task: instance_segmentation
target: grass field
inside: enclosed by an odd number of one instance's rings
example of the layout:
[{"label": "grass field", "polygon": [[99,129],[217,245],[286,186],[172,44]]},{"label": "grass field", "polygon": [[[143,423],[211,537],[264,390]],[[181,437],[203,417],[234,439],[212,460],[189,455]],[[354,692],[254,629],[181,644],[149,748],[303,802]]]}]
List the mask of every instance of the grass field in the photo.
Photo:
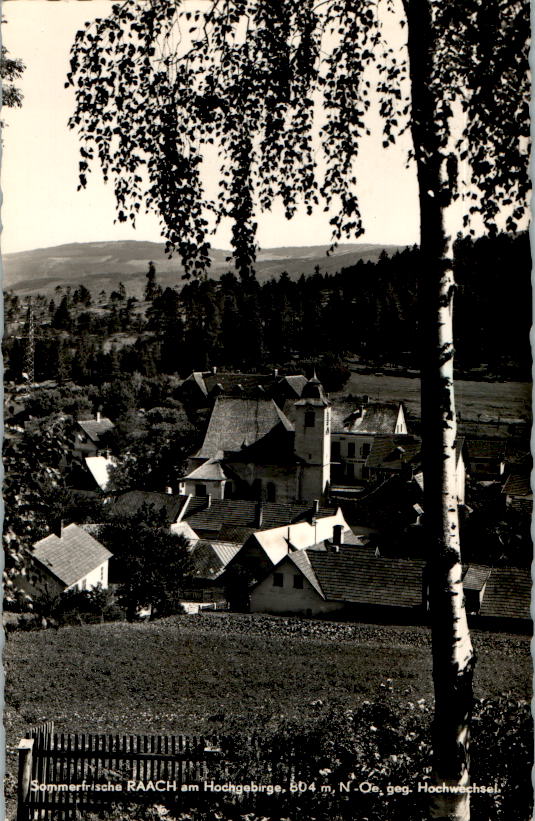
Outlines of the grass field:
[{"label": "grass field", "polygon": [[[455,384],[457,408],[461,413],[463,420],[479,421],[484,424],[498,421],[507,424],[528,420],[531,412],[531,384],[523,382],[491,382],[456,380]],[[341,394],[368,394],[372,400],[387,401],[404,401],[411,415],[420,416],[420,379],[392,376],[380,376],[352,373],[350,379]]]},{"label": "grass field", "polygon": [[[198,616],[180,616],[145,624],[116,623],[12,634],[5,650],[6,681],[4,722],[9,746],[15,744],[29,725],[45,720],[54,720],[58,731],[160,733],[218,733],[239,725],[241,729],[260,728],[283,716],[305,720],[318,709],[314,702],[352,706],[366,699],[380,699],[387,679],[392,679],[393,697],[402,703],[432,696],[429,633],[425,627],[355,625],[262,616],[207,614]],[[479,658],[475,686],[478,697],[491,697],[509,691],[518,698],[529,698],[531,691],[531,661],[528,637],[478,632],[473,637]]]}]

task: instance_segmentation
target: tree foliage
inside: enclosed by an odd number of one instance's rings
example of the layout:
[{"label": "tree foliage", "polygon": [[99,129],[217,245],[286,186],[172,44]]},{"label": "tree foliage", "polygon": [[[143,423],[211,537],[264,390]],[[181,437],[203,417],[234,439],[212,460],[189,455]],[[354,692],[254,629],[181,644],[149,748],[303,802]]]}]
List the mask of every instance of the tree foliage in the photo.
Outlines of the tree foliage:
[{"label": "tree foliage", "polygon": [[[441,189],[433,193],[444,205],[464,195],[467,214],[480,213],[486,226],[492,225],[503,206],[509,207],[508,227],[513,228],[526,212],[529,84],[527,53],[530,5],[524,0],[458,0],[428,4],[415,0],[404,0],[402,10],[392,1],[356,3],[352,0],[215,0],[207,10],[185,11],[177,0],[135,1],[114,5],[110,14],[78,32],[72,51],[68,83],[76,89],[76,110],[69,123],[81,136],[80,186],[84,186],[94,160],[99,161],[105,178],[113,181],[120,221],[133,221],[141,208],[158,212],[169,252],[179,251],[188,277],[208,269],[208,233],[225,216],[233,222],[232,246],[236,267],[244,279],[251,273],[255,257],[256,203],[265,211],[279,199],[290,219],[301,202],[309,213],[320,203],[333,210],[333,240],[362,235],[363,229],[354,164],[368,127],[367,116],[375,104],[384,121],[384,145],[392,143],[403,129],[412,128],[415,159],[432,156],[442,175]],[[408,21],[409,36],[422,37],[419,58],[409,65],[406,47],[387,39],[394,13]],[[218,196],[210,201],[203,186],[203,160],[217,146],[220,184]],[[414,92],[414,78],[421,70],[428,79],[428,93],[435,103],[433,122],[428,121],[425,106]],[[461,129],[452,130],[452,122],[461,117]],[[429,13],[429,28],[424,31],[423,21]]]},{"label": "tree foliage", "polygon": [[15,81],[19,80],[25,68],[24,63],[18,58],[10,57],[6,47],[2,45],[0,55],[0,64],[1,94],[2,105],[9,107],[21,107],[23,99],[23,95],[19,88],[15,85]]},{"label": "tree foliage", "polygon": [[188,541],[182,536],[171,533],[164,512],[159,513],[149,505],[143,505],[136,515],[117,518],[103,527],[99,537],[113,554],[113,572],[119,583],[118,592],[119,600],[132,619],[142,608],[151,608],[152,616],[164,616],[180,610],[180,594],[186,578],[191,571],[191,561],[188,548]]}]

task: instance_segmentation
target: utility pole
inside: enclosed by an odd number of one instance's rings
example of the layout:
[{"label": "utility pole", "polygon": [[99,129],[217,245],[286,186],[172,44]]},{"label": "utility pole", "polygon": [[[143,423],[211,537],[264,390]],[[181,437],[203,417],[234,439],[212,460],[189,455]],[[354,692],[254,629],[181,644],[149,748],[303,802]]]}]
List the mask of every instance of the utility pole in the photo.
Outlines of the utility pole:
[{"label": "utility pole", "polygon": [[23,335],[26,341],[24,356],[24,375],[26,379],[28,387],[28,392],[31,392],[35,381],[35,337],[34,314],[33,310],[32,297],[29,298]]}]

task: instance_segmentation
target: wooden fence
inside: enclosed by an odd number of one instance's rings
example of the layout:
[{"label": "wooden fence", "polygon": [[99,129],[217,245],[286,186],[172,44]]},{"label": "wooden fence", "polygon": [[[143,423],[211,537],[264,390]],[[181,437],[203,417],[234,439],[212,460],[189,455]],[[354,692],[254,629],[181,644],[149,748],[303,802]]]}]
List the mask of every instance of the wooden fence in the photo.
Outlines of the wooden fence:
[{"label": "wooden fence", "polygon": [[27,738],[21,740],[18,747],[19,757],[17,821],[32,821],[38,819],[73,819],[79,811],[105,809],[115,802],[120,803],[142,802],[161,803],[163,798],[182,797],[184,790],[190,787],[195,795],[195,787],[208,778],[225,772],[222,750],[216,744],[202,737],[188,736],[164,736],[55,733],[53,723],[49,722],[29,731]]}]

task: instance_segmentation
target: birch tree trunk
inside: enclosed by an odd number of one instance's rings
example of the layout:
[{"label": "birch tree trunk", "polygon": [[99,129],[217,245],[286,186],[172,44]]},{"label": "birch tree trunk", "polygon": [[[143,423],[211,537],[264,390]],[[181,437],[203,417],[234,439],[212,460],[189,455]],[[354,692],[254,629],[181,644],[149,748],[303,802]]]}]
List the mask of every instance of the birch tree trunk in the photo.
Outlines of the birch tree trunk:
[{"label": "birch tree trunk", "polygon": [[419,186],[421,256],[420,307],[422,370],[422,441],[425,525],[428,550],[428,571],[432,634],[433,675],[435,696],[435,711],[432,734],[433,754],[433,785],[444,791],[432,794],[431,818],[465,821],[470,817],[469,793],[450,792],[449,788],[461,788],[469,786],[469,733],[472,703],[472,681],[475,658],[470,639],[464,605],[459,530],[455,455],[456,419],[453,374],[453,332],[452,319],[454,286],[453,263],[453,241],[445,229],[447,212],[456,183],[454,159],[447,152],[448,116],[441,89],[433,86],[433,61],[436,57],[432,23],[432,0],[406,0],[404,4],[408,22],[408,41],[412,98],[412,127]]}]

